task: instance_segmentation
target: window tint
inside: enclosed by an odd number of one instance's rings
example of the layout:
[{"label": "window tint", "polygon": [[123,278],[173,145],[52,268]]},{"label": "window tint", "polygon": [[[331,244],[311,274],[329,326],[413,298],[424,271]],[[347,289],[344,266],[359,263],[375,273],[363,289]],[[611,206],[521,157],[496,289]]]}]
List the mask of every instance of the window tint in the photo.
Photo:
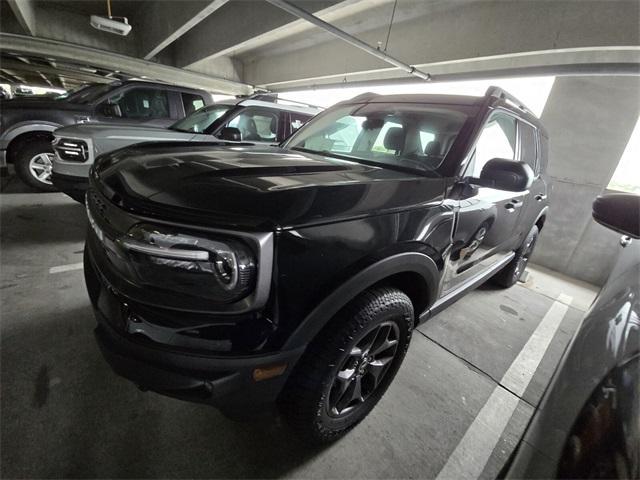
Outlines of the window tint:
[{"label": "window tint", "polygon": [[278,129],[278,119],[279,113],[265,109],[248,107],[229,122],[227,126],[239,129],[241,134],[241,141],[261,141],[263,142],[276,141]]},{"label": "window tint", "polygon": [[521,160],[529,164],[533,171],[537,173],[537,152],[536,131],[531,125],[519,121],[521,148]]},{"label": "window tint", "polygon": [[147,119],[169,118],[169,104],[167,92],[159,89],[143,88],[133,88],[109,98],[109,103],[117,105],[120,111],[120,116],[124,118]]},{"label": "window tint", "polygon": [[333,152],[353,158],[383,164],[428,171],[434,170],[439,167],[468,117],[456,107],[446,107],[433,105],[372,103],[363,105],[347,105],[333,109],[313,120],[287,143],[288,148],[297,148],[329,154]]},{"label": "window tint", "polygon": [[295,132],[305,124],[311,117],[311,116],[295,112],[289,112],[290,124],[291,129],[291,133]]},{"label": "window tint", "polygon": [[476,144],[475,151],[467,171],[467,175],[475,177],[479,177],[483,167],[490,160],[496,158],[515,160],[516,130],[516,122],[515,118],[503,113],[495,113],[490,118],[480,135]]},{"label": "window tint", "polygon": [[189,115],[201,108],[205,105],[204,100],[202,96],[194,94],[188,93],[182,93],[182,99],[184,106],[185,114]]}]

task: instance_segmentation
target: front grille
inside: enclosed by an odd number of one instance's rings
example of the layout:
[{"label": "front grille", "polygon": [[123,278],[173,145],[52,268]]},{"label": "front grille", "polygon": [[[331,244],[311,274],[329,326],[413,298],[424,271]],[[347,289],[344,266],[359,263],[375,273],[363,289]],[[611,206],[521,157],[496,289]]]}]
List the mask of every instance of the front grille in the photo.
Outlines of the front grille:
[{"label": "front grille", "polygon": [[89,159],[87,143],[81,140],[62,138],[55,143],[54,147],[60,159],[64,161],[81,162],[85,162]]}]

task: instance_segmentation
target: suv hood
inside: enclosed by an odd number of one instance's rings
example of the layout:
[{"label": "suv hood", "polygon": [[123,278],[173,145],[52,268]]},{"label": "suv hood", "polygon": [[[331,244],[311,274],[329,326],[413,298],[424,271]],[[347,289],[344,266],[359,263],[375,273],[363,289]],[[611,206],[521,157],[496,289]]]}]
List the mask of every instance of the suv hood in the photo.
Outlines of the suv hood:
[{"label": "suv hood", "polygon": [[86,123],[63,127],[55,130],[54,134],[59,138],[68,137],[84,139],[89,138],[116,138],[123,141],[130,140],[138,142],[159,140],[166,139],[174,139],[187,140],[194,136],[195,133],[181,132],[161,127],[119,124],[115,125],[99,123]]},{"label": "suv hood", "polygon": [[384,213],[440,203],[444,193],[444,180],[315,155],[272,147],[253,147],[246,144],[199,144],[154,143],[126,148],[101,157],[91,174],[91,183],[114,203],[135,214],[173,221],[221,227],[260,230],[271,230]]}]

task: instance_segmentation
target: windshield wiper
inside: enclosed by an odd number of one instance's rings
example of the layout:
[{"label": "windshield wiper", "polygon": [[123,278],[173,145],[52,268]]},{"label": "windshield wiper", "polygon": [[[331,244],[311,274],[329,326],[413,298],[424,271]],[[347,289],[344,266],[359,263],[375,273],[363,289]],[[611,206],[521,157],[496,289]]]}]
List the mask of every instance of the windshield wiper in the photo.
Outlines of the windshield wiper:
[{"label": "windshield wiper", "polygon": [[427,171],[432,173],[436,170],[423,169],[408,167],[400,165],[396,165],[384,162],[379,162],[358,157],[348,156],[325,150],[320,151],[309,149],[302,147],[292,147],[289,149],[293,150],[335,158],[343,160],[351,161],[373,167],[384,168],[401,171],[407,173],[417,173],[423,176],[427,176]]}]

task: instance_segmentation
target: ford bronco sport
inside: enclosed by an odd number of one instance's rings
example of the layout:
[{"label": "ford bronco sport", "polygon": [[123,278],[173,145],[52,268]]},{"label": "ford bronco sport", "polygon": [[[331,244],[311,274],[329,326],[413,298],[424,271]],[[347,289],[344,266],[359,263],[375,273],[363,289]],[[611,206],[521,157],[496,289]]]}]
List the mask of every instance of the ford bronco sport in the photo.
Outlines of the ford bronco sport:
[{"label": "ford bronco sport", "polygon": [[90,226],[85,251],[85,278],[97,320],[96,337],[104,356],[115,371],[145,389],[186,400],[213,404],[229,415],[262,412],[276,404],[294,429],[318,441],[331,441],[346,433],[370,412],[391,383],[405,356],[414,328],[489,278],[505,288],[516,282],[526,266],[547,213],[547,135],[537,119],[519,102],[498,88],[491,88],[484,97],[425,95],[363,95],[334,106],[314,118],[279,147],[164,143],[135,145],[100,157],[91,171],[86,203]]}]

